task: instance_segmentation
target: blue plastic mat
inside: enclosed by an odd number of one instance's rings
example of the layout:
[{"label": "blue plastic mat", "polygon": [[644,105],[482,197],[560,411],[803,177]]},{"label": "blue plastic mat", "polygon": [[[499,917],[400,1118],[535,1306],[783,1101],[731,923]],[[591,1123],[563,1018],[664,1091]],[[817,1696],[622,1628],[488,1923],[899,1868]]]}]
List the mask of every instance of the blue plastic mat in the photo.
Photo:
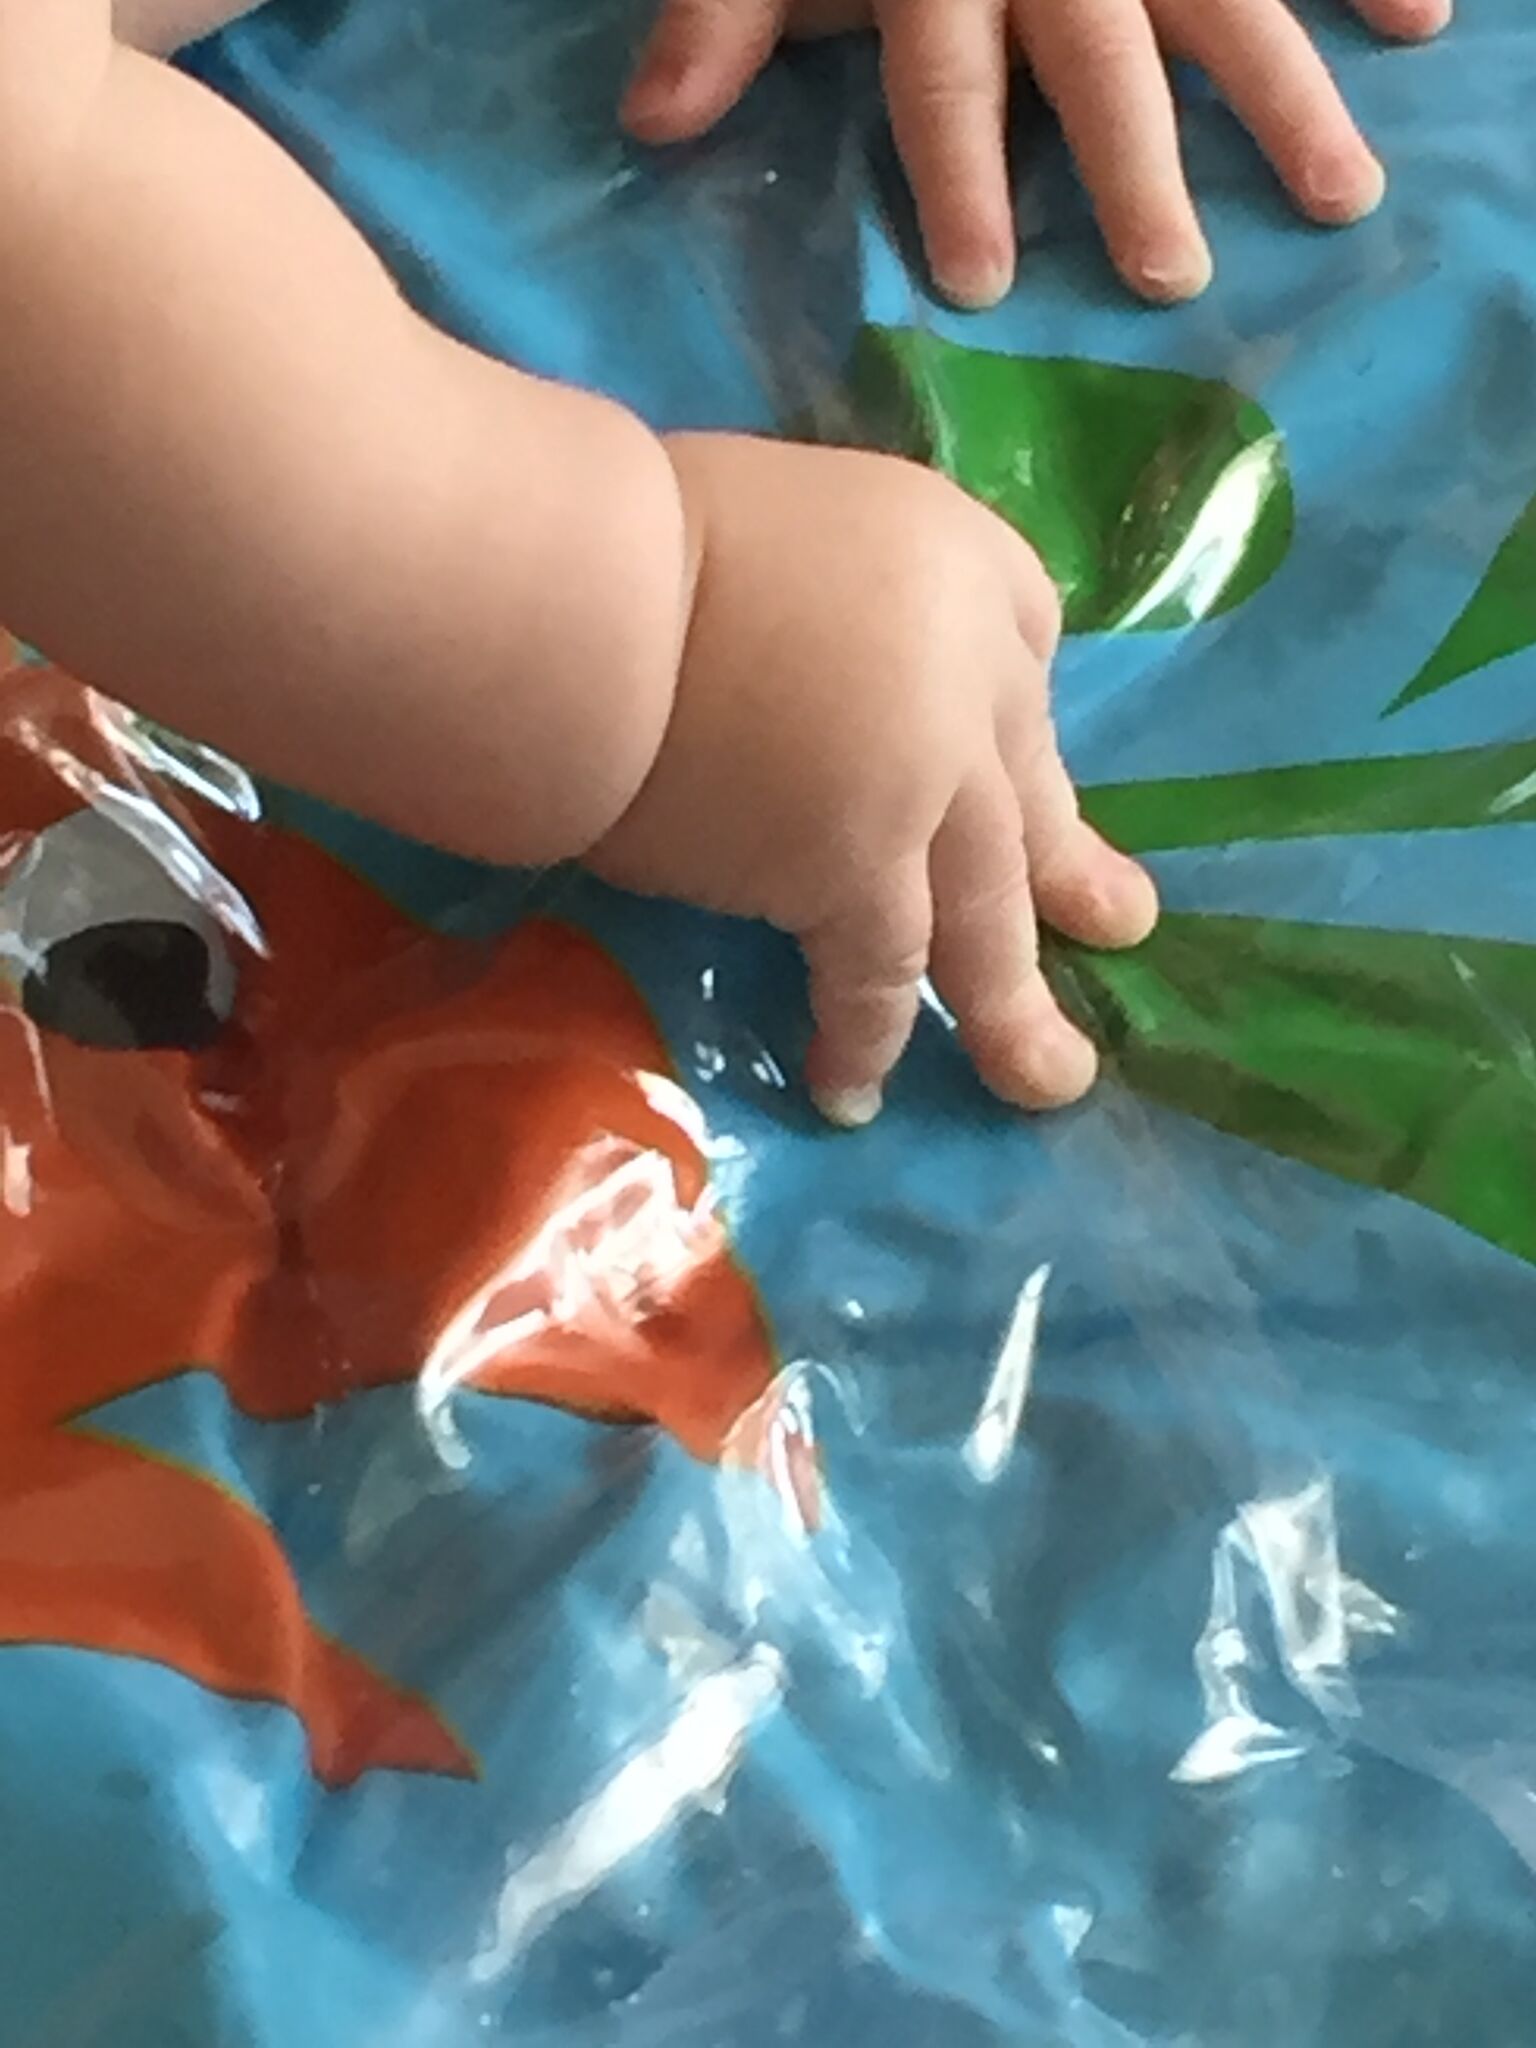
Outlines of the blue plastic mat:
[{"label": "blue plastic mat", "polygon": [[[928,1015],[881,1124],[856,1138],[819,1130],[794,1086],[805,1030],[797,965],[773,938],[556,879],[534,891],[275,797],[271,828],[325,845],[440,944],[468,949],[537,912],[597,941],[643,993],[702,1121],[671,1095],[658,1108],[704,1159],[781,1369],[762,1456],[722,1463],[642,1430],[399,1370],[310,1414],[260,1415],[219,1360],[189,1357],[89,1419],[92,1433],[220,1483],[273,1537],[319,1627],[462,1743],[476,1776],[367,1749],[330,1775],[292,1708],[122,1650],[110,1613],[65,1641],[5,1624],[6,1581],[30,1543],[24,1463],[0,1500],[0,2039],[7,2048],[755,2048],[884,2040],[904,2048],[1406,2048],[1443,2040],[1526,2048],[1536,2026],[1536,525],[1536,33],[1524,0],[1484,0],[1434,49],[1390,54],[1325,23],[1347,89],[1394,172],[1381,216],[1342,238],[1298,227],[1227,113],[1193,98],[1188,133],[1220,269],[1211,295],[1177,314],[1133,311],[1114,287],[1058,145],[1041,135],[1024,156],[1029,246],[1012,302],[978,319],[943,312],[916,282],[866,51],[830,48],[780,63],[717,140],[659,162],[618,140],[611,113],[638,25],[630,8],[529,0],[294,0],[236,30],[197,63],[326,179],[428,313],[491,351],[616,393],[659,423],[925,436],[980,486],[1061,359],[1109,366],[1092,396],[1150,435],[1117,525],[1091,460],[1063,445],[1050,529],[1078,565],[1082,612],[1057,685],[1067,749],[1105,824],[1151,856],[1172,915],[1146,953],[1118,967],[1062,957],[1064,983],[1106,1036],[1113,1077],[1080,1113],[1026,1125],[986,1102],[937,1013]],[[0,1251],[34,1276],[50,1258],[49,1197],[5,1146]],[[139,795],[165,819],[216,766],[138,738]],[[138,836],[163,867],[182,843],[165,824]]]}]

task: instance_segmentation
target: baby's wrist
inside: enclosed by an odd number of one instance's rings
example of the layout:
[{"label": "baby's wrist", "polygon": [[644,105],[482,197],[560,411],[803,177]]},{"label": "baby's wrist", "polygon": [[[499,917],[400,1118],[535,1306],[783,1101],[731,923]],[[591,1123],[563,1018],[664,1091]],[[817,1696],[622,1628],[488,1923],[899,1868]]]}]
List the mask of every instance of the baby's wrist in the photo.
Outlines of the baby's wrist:
[{"label": "baby's wrist", "polygon": [[[514,692],[531,763],[540,762],[542,824],[534,832],[537,862],[586,858],[626,817],[650,781],[671,725],[695,581],[690,515],[665,443],[626,407],[568,386],[524,382],[525,408],[519,441],[525,487],[545,471],[547,486],[527,490],[526,502],[544,502],[505,557],[516,600],[510,611],[523,621],[524,676],[541,679],[534,693]],[[474,375],[507,376],[499,367],[474,364]]]},{"label": "baby's wrist", "polygon": [[615,814],[602,836],[585,850],[584,859],[598,852],[621,828],[644,795],[670,738],[688,649],[703,560],[705,519],[702,495],[686,461],[686,448],[700,436],[684,434],[664,434],[654,437],[666,462],[676,516],[675,607],[664,705],[651,742],[643,774],[635,781],[626,804]]},{"label": "baby's wrist", "polygon": [[679,592],[679,621],[674,678],[681,677],[697,599],[705,547],[706,511],[703,493],[688,458],[689,451],[709,437],[696,432],[675,432],[657,436],[672,475],[682,539],[682,571]]}]

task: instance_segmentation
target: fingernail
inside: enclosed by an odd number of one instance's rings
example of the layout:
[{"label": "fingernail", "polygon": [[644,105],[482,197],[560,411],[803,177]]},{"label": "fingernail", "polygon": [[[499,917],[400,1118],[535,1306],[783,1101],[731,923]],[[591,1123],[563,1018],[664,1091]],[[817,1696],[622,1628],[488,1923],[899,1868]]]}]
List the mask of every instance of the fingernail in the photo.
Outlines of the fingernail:
[{"label": "fingernail", "polygon": [[1005,258],[989,257],[969,266],[951,267],[937,280],[946,298],[960,310],[983,311],[994,307],[1008,294],[1014,279],[1014,265]]},{"label": "fingernail", "polygon": [[1089,1040],[1064,1018],[1059,1017],[1039,1041],[1037,1071],[1040,1087],[1051,1101],[1066,1104],[1080,1099],[1092,1085],[1098,1066],[1097,1052]]},{"label": "fingernail", "polygon": [[1160,914],[1160,905],[1155,881],[1144,867],[1117,851],[1112,872],[1110,922],[1118,943],[1128,948],[1141,944],[1155,930]]},{"label": "fingernail", "polygon": [[826,1121],[841,1129],[851,1131],[867,1127],[877,1119],[883,1107],[883,1092],[877,1085],[844,1090],[818,1089],[812,1091],[815,1106]]},{"label": "fingernail", "polygon": [[645,120],[665,111],[686,85],[693,67],[686,57],[678,53],[661,52],[655,57],[644,61],[626,91],[622,104],[622,115],[625,120]]},{"label": "fingernail", "polygon": [[1155,246],[1143,254],[1135,266],[1135,283],[1146,295],[1161,301],[1175,303],[1199,296],[1210,284],[1213,274],[1213,262],[1209,249],[1202,241],[1181,243]]},{"label": "fingernail", "polygon": [[1379,208],[1386,191],[1386,171],[1374,156],[1361,157],[1356,151],[1319,157],[1311,164],[1306,175],[1304,189],[1308,207],[1322,218],[1344,224],[1364,219]]},{"label": "fingernail", "polygon": [[1450,25],[1454,11],[1452,0],[1415,0],[1415,4],[1405,6],[1396,32],[1409,39],[1432,37],[1441,33]]},{"label": "fingernail", "polygon": [[1046,1111],[1070,1105],[1089,1093],[1098,1072],[1098,1054],[1093,1044],[1054,1007],[1034,1020],[1004,1069],[987,1061],[982,1070],[998,1094],[1029,1111]]}]

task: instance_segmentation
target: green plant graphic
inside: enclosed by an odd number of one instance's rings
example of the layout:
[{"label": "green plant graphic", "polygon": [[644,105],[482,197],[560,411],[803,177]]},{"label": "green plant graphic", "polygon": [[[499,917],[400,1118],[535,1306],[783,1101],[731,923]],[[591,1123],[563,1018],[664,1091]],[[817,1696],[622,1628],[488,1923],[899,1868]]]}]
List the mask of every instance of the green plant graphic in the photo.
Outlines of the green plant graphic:
[{"label": "green plant graphic", "polygon": [[1084,794],[1085,805],[1098,828],[1127,851],[1141,853],[1252,841],[1268,842],[1309,837],[1416,832],[1536,822],[1536,740],[1432,754],[1324,762],[1217,775],[1101,786]]},{"label": "green plant graphic", "polygon": [[1426,665],[1388,707],[1388,715],[1436,693],[1468,675],[1536,644],[1536,502],[1534,498],[1511,530],[1472,599]]},{"label": "green plant graphic", "polygon": [[[1107,956],[1059,947],[1054,970],[1064,996],[1106,1048],[1111,1069],[1134,1091],[1243,1139],[1359,1184],[1404,1195],[1536,1264],[1536,947],[1455,936],[1185,913],[1166,916],[1151,940],[1133,955]],[[1536,821],[1536,741],[1433,755],[1323,763],[1210,777],[1110,786],[1085,793],[1085,809],[1099,827],[1133,852],[1338,835],[1421,833]]]},{"label": "green plant graphic", "polygon": [[[1536,947],[1451,936],[1179,912],[1134,954],[1107,956],[1060,944],[1051,968],[1065,998],[1105,1046],[1110,1069],[1138,1093],[1248,1142],[1360,1185],[1404,1196],[1536,1264]],[[982,353],[915,333],[871,328],[860,343],[855,390],[878,440],[938,465],[999,509],[1035,542],[1064,589],[1070,630],[1179,628],[1240,605],[1280,567],[1292,536],[1293,502],[1281,440],[1264,410],[1228,387],[1160,371]],[[1348,835],[1447,832],[1536,822],[1536,740],[1414,756],[1331,761],[1087,790],[1084,807],[1107,836],[1134,853]],[[1536,640],[1536,505],[1532,505],[1439,652],[1396,701],[1403,705]]]},{"label": "green plant graphic", "polygon": [[998,510],[1034,542],[1063,592],[1069,632],[1170,630],[1217,616],[1248,599],[1277,571],[1290,546],[1295,512],[1283,441],[1264,409],[1229,385],[1175,372],[1070,359],[1021,357],[977,351],[914,330],[867,327],[856,348],[852,389],[866,426],[879,444],[938,466]]},{"label": "green plant graphic", "polygon": [[1135,1091],[1237,1137],[1360,1184],[1400,1194],[1444,1215],[1509,1251],[1536,1263],[1536,1059],[1529,1028],[1536,1015],[1536,949],[1481,940],[1199,915],[1168,915],[1151,941],[1134,955],[1093,955],[1074,949],[1057,963],[1062,992],[1106,1048],[1110,1069]]}]

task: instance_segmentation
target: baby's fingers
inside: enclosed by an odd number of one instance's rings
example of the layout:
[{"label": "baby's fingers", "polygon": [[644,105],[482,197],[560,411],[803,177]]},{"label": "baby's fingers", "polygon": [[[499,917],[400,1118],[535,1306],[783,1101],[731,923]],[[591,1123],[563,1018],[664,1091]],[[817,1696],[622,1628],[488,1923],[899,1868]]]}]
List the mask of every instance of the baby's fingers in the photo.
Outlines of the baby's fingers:
[{"label": "baby's fingers", "polygon": [[667,0],[624,98],[621,113],[625,125],[641,140],[660,144],[690,139],[705,133],[733,107],[767,63],[783,33],[790,0]]},{"label": "baby's fingers", "polygon": [[1034,905],[1039,919],[1054,930],[1093,948],[1112,950],[1132,948],[1148,938],[1158,919],[1158,898],[1153,880],[1140,865],[1111,846],[1085,820],[1048,720],[1026,734],[1012,751],[1010,767],[1021,810]]},{"label": "baby's fingers", "polygon": [[1406,41],[1426,40],[1440,33],[1449,25],[1453,14],[1452,0],[1353,0],[1355,11],[1372,27],[1384,35]]},{"label": "baby's fingers", "polygon": [[[1157,300],[1182,300],[1203,290],[1211,275],[1211,258],[1193,206],[1182,165],[1172,94],[1145,0],[1048,0],[1041,6],[1014,0],[1019,35],[1037,82],[1057,111],[1115,264],[1132,288]],[[1216,0],[1195,0],[1196,8],[1216,4]]]},{"label": "baby's fingers", "polygon": [[1189,0],[1180,9],[1176,40],[1178,51],[1202,67],[1233,107],[1302,209],[1320,222],[1343,225],[1359,219],[1378,206],[1385,188],[1384,174],[1351,115],[1323,57],[1286,0]]},{"label": "baby's fingers", "polygon": [[810,976],[810,999],[817,1032],[807,1061],[807,1081],[817,1106],[829,1121],[849,1129],[869,1124],[881,1109],[883,1084],[905,1048],[918,1014],[920,985],[928,967],[932,909],[926,861],[920,855],[884,875],[863,901],[800,938]]},{"label": "baby's fingers", "polygon": [[1003,1099],[1034,1110],[1076,1102],[1091,1087],[1098,1067],[1094,1048],[1062,1014],[1041,969],[1033,896],[1018,802],[1001,762],[994,773],[976,777],[958,796],[930,852],[934,913],[931,973],[984,1082]]},{"label": "baby's fingers", "polygon": [[1019,635],[1039,667],[1006,701],[1000,715],[999,744],[1022,819],[1034,906],[1040,920],[1059,932],[1092,947],[1117,949],[1139,945],[1157,922],[1158,902],[1153,880],[1139,864],[1110,846],[1083,818],[1077,794],[1061,754],[1049,708],[1049,685],[1043,671],[1056,654],[1061,628],[1060,600],[1037,554],[1014,543],[1007,552]]},{"label": "baby's fingers", "polygon": [[955,303],[975,307],[993,304],[1006,293],[1014,276],[1016,247],[1006,156],[1006,116],[1009,81],[1005,14],[1000,0],[887,0],[881,14],[886,90],[895,138],[918,205],[929,262],[936,283]]}]

